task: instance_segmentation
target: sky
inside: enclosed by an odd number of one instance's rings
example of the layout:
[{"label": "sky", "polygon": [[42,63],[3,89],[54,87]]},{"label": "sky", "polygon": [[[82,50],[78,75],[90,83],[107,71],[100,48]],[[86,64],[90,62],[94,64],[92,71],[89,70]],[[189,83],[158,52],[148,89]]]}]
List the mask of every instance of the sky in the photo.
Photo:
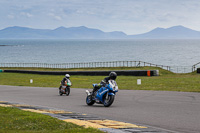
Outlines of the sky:
[{"label": "sky", "polygon": [[63,26],[67,28],[72,27],[85,26],[89,28],[99,29],[105,32],[117,31],[121,31],[129,35],[141,34],[152,30],[158,27],[164,28],[168,28],[174,26],[181,25],[194,30],[200,31],[200,0],[0,0],[0,29],[3,29],[7,27],[16,26],[26,27],[40,29],[54,29]]}]

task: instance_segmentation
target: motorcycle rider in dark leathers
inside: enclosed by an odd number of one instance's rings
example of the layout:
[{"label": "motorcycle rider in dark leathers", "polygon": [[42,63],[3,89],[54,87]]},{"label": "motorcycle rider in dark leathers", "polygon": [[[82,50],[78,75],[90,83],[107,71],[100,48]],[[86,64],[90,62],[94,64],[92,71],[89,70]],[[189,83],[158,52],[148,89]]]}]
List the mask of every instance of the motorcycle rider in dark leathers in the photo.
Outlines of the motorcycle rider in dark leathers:
[{"label": "motorcycle rider in dark leathers", "polygon": [[101,87],[106,85],[107,83],[108,85],[108,81],[111,80],[116,80],[117,76],[118,75],[114,72],[110,72],[109,76],[105,78],[103,79],[105,80],[103,80],[98,84],[95,85],[93,89],[92,94],[93,94],[97,91],[99,91],[97,90],[101,88]]}]

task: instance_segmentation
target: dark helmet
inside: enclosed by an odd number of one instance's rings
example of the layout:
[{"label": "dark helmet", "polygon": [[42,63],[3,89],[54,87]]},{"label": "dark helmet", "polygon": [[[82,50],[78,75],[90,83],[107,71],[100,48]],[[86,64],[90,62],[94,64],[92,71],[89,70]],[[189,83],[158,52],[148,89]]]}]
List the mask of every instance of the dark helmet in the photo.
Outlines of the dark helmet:
[{"label": "dark helmet", "polygon": [[115,80],[117,78],[117,74],[115,72],[111,72],[109,75],[110,79]]}]

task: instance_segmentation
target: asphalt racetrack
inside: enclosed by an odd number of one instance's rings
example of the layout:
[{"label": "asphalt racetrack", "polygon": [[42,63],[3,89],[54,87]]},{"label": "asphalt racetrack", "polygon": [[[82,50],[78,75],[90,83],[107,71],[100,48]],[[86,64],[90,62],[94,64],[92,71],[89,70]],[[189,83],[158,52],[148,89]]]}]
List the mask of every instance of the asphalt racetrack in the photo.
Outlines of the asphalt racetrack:
[{"label": "asphalt racetrack", "polygon": [[119,90],[115,98],[114,102],[111,106],[107,108],[100,104],[95,104],[92,106],[87,106],[85,101],[86,97],[85,89],[71,88],[71,92],[69,96],[58,96],[58,88],[32,87],[6,86],[0,85],[0,101],[5,101],[15,103],[26,104],[35,106],[48,107],[63,110],[75,112],[88,114],[114,120],[132,123],[145,125],[164,129],[177,132],[186,133],[200,133],[200,93],[179,92],[157,91],[150,91],[128,90]]}]

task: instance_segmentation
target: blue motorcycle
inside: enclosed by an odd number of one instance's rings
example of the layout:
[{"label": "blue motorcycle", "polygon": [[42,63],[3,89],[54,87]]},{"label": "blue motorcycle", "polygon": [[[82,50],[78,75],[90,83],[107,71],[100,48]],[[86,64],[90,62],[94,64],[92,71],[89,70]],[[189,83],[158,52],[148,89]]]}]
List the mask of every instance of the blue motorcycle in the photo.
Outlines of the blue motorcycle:
[{"label": "blue motorcycle", "polygon": [[[105,107],[109,107],[113,102],[116,94],[117,91],[118,93],[118,88],[117,84],[115,80],[110,80],[107,82],[109,83],[99,89],[98,91],[94,92],[94,93],[93,95],[91,91],[90,93],[87,89],[86,91],[87,95],[86,100],[87,105],[91,106],[92,105],[95,103],[99,104],[103,104]],[[93,88],[95,85],[97,84],[93,84]]]}]

